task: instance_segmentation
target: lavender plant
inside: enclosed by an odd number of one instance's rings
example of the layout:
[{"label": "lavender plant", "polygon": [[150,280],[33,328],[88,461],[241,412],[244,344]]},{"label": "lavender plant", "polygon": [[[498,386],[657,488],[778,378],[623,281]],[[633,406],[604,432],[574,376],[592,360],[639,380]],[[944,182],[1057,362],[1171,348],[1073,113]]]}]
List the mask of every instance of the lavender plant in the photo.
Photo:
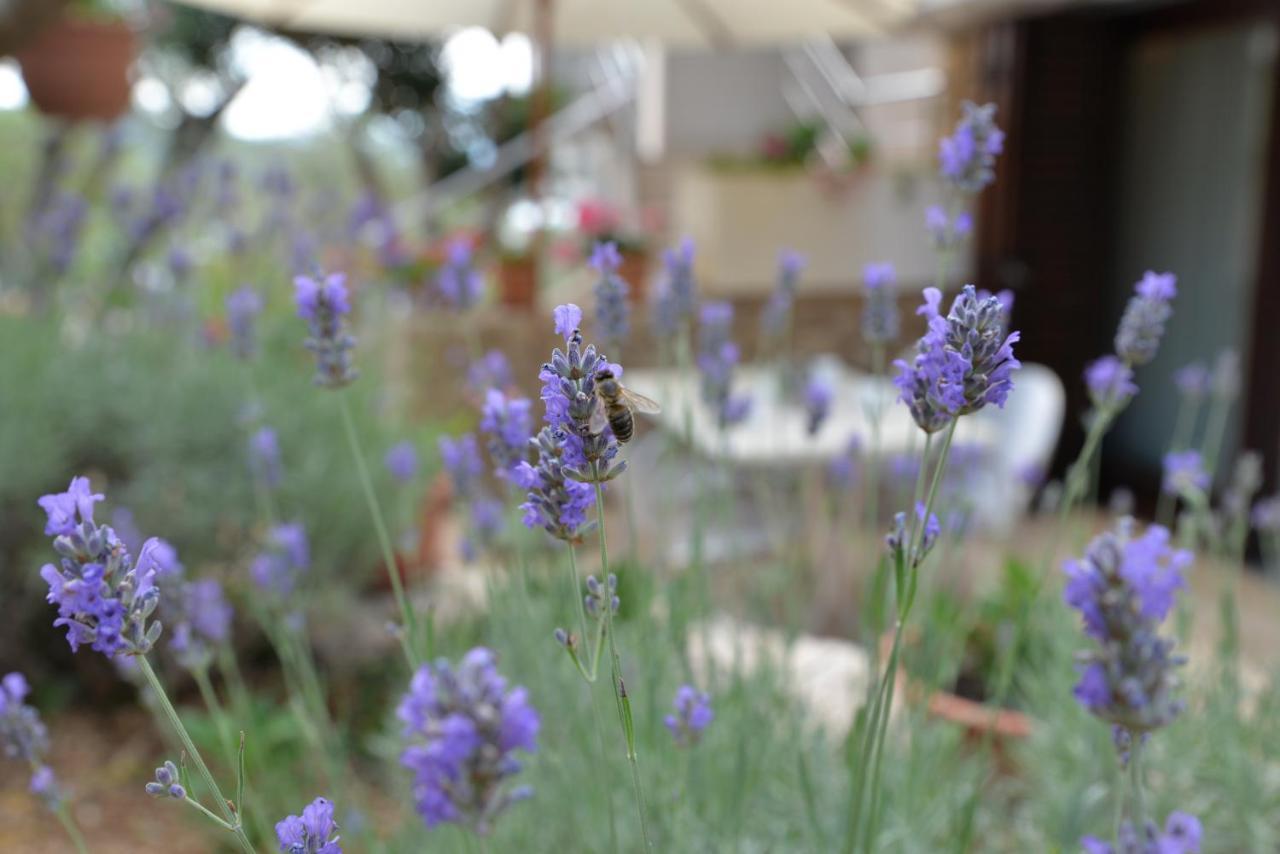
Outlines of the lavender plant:
[{"label": "lavender plant", "polygon": [[894,638],[887,666],[872,702],[863,733],[860,766],[854,780],[852,814],[843,848],[851,852],[859,842],[867,852],[874,850],[877,829],[883,747],[896,682],[903,630],[916,598],[919,568],[940,531],[933,509],[959,418],[992,404],[1002,408],[1012,387],[1012,374],[1021,365],[1012,353],[1019,333],[1006,331],[1007,312],[998,297],[979,298],[972,285],[966,285],[945,316],[938,312],[942,294],[935,288],[924,289],[924,303],[918,312],[927,318],[928,329],[918,343],[912,363],[898,359],[896,384],[917,426],[927,434],[922,460],[928,462],[934,434],[945,430],[943,443],[925,494],[927,465],[920,465],[911,518],[899,513],[888,540],[897,606]]},{"label": "lavender plant", "polygon": [[[1068,578],[1063,600],[1081,615],[1086,636],[1096,645],[1078,656],[1080,678],[1074,691],[1077,700],[1091,713],[1111,725],[1122,765],[1129,769],[1128,827],[1118,828],[1114,851],[1149,850],[1141,844],[1148,838],[1153,845],[1160,836],[1145,811],[1141,757],[1147,737],[1172,722],[1186,707],[1178,692],[1180,685],[1177,671],[1186,661],[1174,652],[1174,641],[1159,635],[1160,626],[1174,606],[1177,590],[1186,587],[1182,572],[1192,561],[1191,553],[1170,548],[1168,531],[1152,525],[1139,537],[1132,519],[1124,519],[1111,531],[1093,539],[1081,560],[1069,560],[1063,565]],[[1098,840],[1085,838],[1086,851],[1106,850]],[[1200,835],[1197,821],[1191,844],[1182,850],[1197,851]]]},{"label": "lavender plant", "polygon": [[129,552],[110,527],[96,524],[93,507],[105,497],[92,491],[87,477],[74,477],[67,492],[42,496],[38,503],[48,516],[44,533],[54,537],[53,546],[59,557],[59,565],[45,564],[40,573],[49,586],[48,602],[58,605],[58,616],[53,625],[67,628],[67,640],[74,652],[84,643],[110,658],[129,655],[136,663],[176,734],[201,774],[210,795],[215,799],[221,818],[189,795],[184,799],[233,835],[244,852],[253,850],[240,822],[243,802],[226,800],[146,658],[162,633],[162,623],[151,619],[159,604],[161,593],[156,583],[157,561],[147,553],[155,548],[154,539],[143,545],[143,559],[135,566]]},{"label": "lavender plant", "polygon": [[488,835],[498,817],[511,805],[532,795],[531,789],[506,785],[522,768],[516,752],[536,752],[540,718],[523,687],[508,688],[506,679],[498,673],[494,654],[486,648],[474,648],[465,655],[455,671],[445,660],[418,668],[397,710],[407,745],[401,755],[401,764],[412,771],[414,798],[418,812],[429,829],[453,821],[481,836]]},{"label": "lavender plant", "polygon": [[[602,430],[593,416],[599,403],[596,379],[598,370],[607,369],[615,378],[622,376],[622,366],[612,364],[590,344],[585,345],[579,327],[583,314],[575,304],[558,305],[553,313],[555,331],[564,338],[566,350],[554,349],[551,360],[543,365],[539,373],[546,420],[551,430],[545,429],[538,439],[561,444],[540,453],[537,487],[531,486],[525,524],[541,519],[548,530],[561,523],[564,510],[577,511],[582,493],[580,489],[566,490],[553,501],[545,488],[554,485],[550,478],[557,469],[567,480],[593,485],[596,510],[596,530],[600,539],[601,570],[608,578],[609,562],[604,523],[604,486],[626,470],[626,460],[618,461],[619,445],[606,421]],[[612,607],[600,607],[604,619],[598,621],[599,633],[608,643],[611,667],[611,683],[632,773],[634,793],[646,850],[651,846],[636,750],[631,704],[622,673],[621,661],[616,642]],[[583,671],[573,640],[561,629],[555,635],[590,684],[596,673]],[[575,590],[580,590],[574,550],[571,539],[569,551]],[[586,637],[585,603],[578,614]],[[521,468],[522,476],[533,485],[528,468]]]},{"label": "lavender plant", "polygon": [[49,746],[48,732],[37,710],[24,701],[31,689],[22,673],[12,672],[0,679],[0,746],[6,756],[28,764],[31,770],[29,789],[56,817],[72,841],[77,851],[83,854],[88,850],[83,836],[71,813],[68,801],[47,761]]},{"label": "lavender plant", "polygon": [[779,253],[777,278],[775,288],[768,300],[761,315],[762,352],[778,354],[788,349],[793,338],[795,301],[798,283],[806,264],[805,256],[791,250],[783,250]]},{"label": "lavender plant", "polygon": [[[326,277],[322,283],[305,276],[295,278],[295,300],[299,317],[309,322],[311,334],[304,344],[317,355],[316,385],[332,390],[340,390],[355,380],[357,374],[351,362],[351,353],[356,340],[345,331],[345,319],[351,308],[343,274],[335,273]],[[377,498],[346,395],[338,393],[340,411],[346,435],[400,615],[401,625],[396,633],[409,667],[417,666],[419,637],[417,623],[408,599],[382,511]],[[429,644],[432,633],[428,629],[425,640]]]},{"label": "lavender plant", "polygon": [[616,244],[612,242],[601,242],[594,246],[589,263],[600,277],[593,290],[596,300],[595,321],[603,346],[619,353],[630,332],[630,306],[628,300],[630,285],[617,273],[622,260]]},{"label": "lavender plant", "polygon": [[733,393],[732,384],[734,370],[740,358],[740,350],[731,339],[733,308],[729,302],[711,302],[703,305],[699,312],[699,348],[697,363],[701,376],[701,394],[703,401],[715,415],[718,428],[722,431],[746,419],[751,409],[751,396]]}]

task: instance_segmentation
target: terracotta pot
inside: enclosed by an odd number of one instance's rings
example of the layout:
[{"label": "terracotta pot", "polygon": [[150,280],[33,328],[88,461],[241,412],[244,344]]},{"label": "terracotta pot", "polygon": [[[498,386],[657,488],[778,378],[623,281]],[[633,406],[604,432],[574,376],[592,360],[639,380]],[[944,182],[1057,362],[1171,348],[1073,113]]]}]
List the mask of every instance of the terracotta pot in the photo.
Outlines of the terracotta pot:
[{"label": "terracotta pot", "polygon": [[130,104],[131,88],[128,73],[136,52],[134,33],[121,21],[90,21],[64,15],[42,30],[17,56],[31,100],[43,114],[70,120],[111,120],[126,112]]},{"label": "terracotta pot", "polygon": [[510,307],[531,308],[535,304],[538,277],[536,263],[530,258],[501,259],[499,267],[500,300],[502,304]]},{"label": "terracotta pot", "polygon": [[618,270],[619,274],[629,285],[629,299],[634,304],[643,304],[647,295],[649,258],[647,252],[626,250],[621,253],[621,263]]},{"label": "terracotta pot", "polygon": [[[923,702],[930,717],[952,723],[964,730],[966,741],[977,747],[990,739],[997,766],[1007,774],[1016,770],[1010,755],[1012,745],[1029,737],[1033,726],[1032,719],[1022,712],[1012,709],[1001,709],[944,691],[931,691],[916,679],[903,667],[900,654],[896,693],[899,698],[915,705]],[[882,635],[879,642],[881,667],[886,667],[892,649],[893,633],[889,631]],[[914,642],[908,629],[904,638],[904,647]]]}]

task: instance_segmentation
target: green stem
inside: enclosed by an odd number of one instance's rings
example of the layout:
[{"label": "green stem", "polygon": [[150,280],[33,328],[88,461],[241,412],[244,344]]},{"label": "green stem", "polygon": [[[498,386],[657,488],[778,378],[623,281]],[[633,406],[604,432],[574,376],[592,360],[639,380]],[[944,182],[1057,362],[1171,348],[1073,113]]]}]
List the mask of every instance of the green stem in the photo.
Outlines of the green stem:
[{"label": "green stem", "polygon": [[197,667],[190,671],[196,683],[207,710],[213,718],[218,734],[220,744],[228,762],[234,764],[236,757],[236,751],[226,715],[210,681],[207,667]]},{"label": "green stem", "polygon": [[[899,644],[903,620],[903,606],[907,587],[904,573],[909,563],[908,554],[895,559],[894,574],[898,616],[895,629],[894,648],[883,677],[873,670],[873,677],[878,679],[869,714],[865,718],[862,746],[859,755],[859,768],[852,792],[852,815],[847,827],[843,852],[851,854],[863,829],[864,804],[868,794],[868,784],[881,730],[881,716],[884,710],[885,690],[890,680],[890,672],[896,668],[896,652]],[[910,521],[908,543],[914,540],[916,516],[915,509],[923,493],[933,434],[927,433],[908,517]],[[878,647],[879,637],[871,641]]]},{"label": "green stem", "polygon": [[83,836],[72,816],[66,802],[60,802],[54,812],[58,820],[71,840],[78,854],[88,854],[88,849]]},{"label": "green stem", "polygon": [[1225,436],[1226,426],[1232,405],[1232,399],[1215,394],[1212,400],[1201,450],[1202,459],[1207,473],[1211,476],[1216,472]]},{"label": "green stem", "polygon": [[167,719],[200,773],[210,793],[218,804],[219,810],[243,851],[253,854],[253,848],[229,803],[222,793],[209,769],[195,745],[146,657],[140,654],[136,659]]},{"label": "green stem", "polygon": [[[415,619],[405,594],[399,568],[362,449],[346,393],[340,391],[337,395],[345,431],[370,514],[397,605],[401,614],[402,625],[397,633],[403,652],[411,670],[416,670],[420,662],[417,656],[418,633]],[[427,657],[431,657],[432,651],[427,649]]]},{"label": "green stem", "polygon": [[883,411],[882,389],[879,382],[884,372],[885,349],[882,343],[876,342],[871,346],[872,376],[876,383],[876,392],[870,427],[870,440],[867,455],[865,481],[866,487],[865,496],[866,522],[868,530],[875,531],[878,526],[879,474],[879,463],[881,439],[880,432],[880,424]]},{"label": "green stem", "polygon": [[[875,754],[871,772],[865,843],[865,850],[872,853],[876,839],[880,814],[879,807],[882,789],[881,770],[885,741],[894,698],[902,634],[915,600],[920,565],[923,560],[923,542],[924,532],[936,501],[937,493],[949,459],[949,454],[958,422],[958,418],[952,420],[946,431],[942,449],[934,471],[924,508],[923,518],[917,518],[913,507],[911,512],[917,523],[913,538],[916,544],[908,551],[907,588],[904,601],[899,603],[899,617],[893,647],[887,667],[887,681],[881,702],[879,729],[875,744]],[[926,441],[926,451],[921,470],[923,474],[928,455],[929,437]]]},{"label": "green stem", "polygon": [[1131,797],[1132,825],[1137,833],[1142,834],[1146,825],[1146,816],[1140,759],[1142,747],[1142,740],[1139,734],[1131,733],[1130,741],[1129,770]]},{"label": "green stem", "polygon": [[605,631],[608,637],[612,674],[611,680],[620,719],[627,745],[627,757],[631,770],[636,803],[640,821],[645,852],[652,850],[641,781],[638,769],[638,759],[634,741],[634,734],[629,722],[629,702],[623,686],[620,658],[617,648],[613,623],[613,609],[609,600],[608,585],[609,566],[604,509],[603,491],[598,464],[593,462],[591,466],[596,498],[597,524],[601,558],[601,571],[606,592],[603,604]]}]

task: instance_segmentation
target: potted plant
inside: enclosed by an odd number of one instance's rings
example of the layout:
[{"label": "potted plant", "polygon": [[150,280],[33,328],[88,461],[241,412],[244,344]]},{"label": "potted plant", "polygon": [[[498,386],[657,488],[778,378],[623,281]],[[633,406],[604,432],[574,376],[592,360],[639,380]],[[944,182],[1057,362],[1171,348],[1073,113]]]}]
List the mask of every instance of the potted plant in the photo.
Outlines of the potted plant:
[{"label": "potted plant", "polygon": [[538,268],[536,256],[527,249],[502,249],[498,256],[498,270],[499,300],[502,305],[518,308],[531,308],[535,305],[538,286]]},{"label": "potted plant", "polygon": [[74,0],[16,53],[31,100],[42,113],[71,121],[115,119],[129,108],[131,92],[129,70],[136,53],[136,41],[132,30],[106,0]]},{"label": "potted plant", "polygon": [[599,242],[612,242],[617,246],[621,260],[618,273],[628,283],[630,299],[634,303],[642,303],[646,295],[648,274],[648,242],[643,228],[628,226],[622,213],[614,206],[601,200],[585,200],[578,204],[578,230],[583,239],[583,256],[589,257],[593,247]]},{"label": "potted plant", "polygon": [[[899,683],[907,701],[923,705],[929,715],[962,727],[968,740],[978,745],[989,740],[1002,767],[1010,769],[1010,744],[1029,737],[1034,721],[1020,708],[1021,699],[1016,689],[1017,674],[1028,672],[1049,658],[1041,640],[1032,632],[1013,632],[1018,621],[1027,619],[1036,602],[1039,585],[1031,569],[1012,559],[1003,568],[999,586],[970,609],[946,593],[939,594],[930,603],[931,614],[923,630],[906,640]],[[1001,666],[1008,664],[1012,678],[1003,698],[998,698]],[[893,642],[890,632],[880,639],[881,661],[887,660]],[[1003,646],[1011,636],[1021,636],[1019,648],[1010,650]],[[961,650],[958,660],[954,652],[957,648]]]}]

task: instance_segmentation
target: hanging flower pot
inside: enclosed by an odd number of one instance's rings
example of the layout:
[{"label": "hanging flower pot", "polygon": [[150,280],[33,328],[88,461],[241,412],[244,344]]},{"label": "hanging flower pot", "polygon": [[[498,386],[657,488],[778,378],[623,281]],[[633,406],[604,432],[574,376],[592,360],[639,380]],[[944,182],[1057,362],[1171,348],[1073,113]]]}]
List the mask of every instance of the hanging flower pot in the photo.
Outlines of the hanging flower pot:
[{"label": "hanging flower pot", "polygon": [[133,31],[121,20],[91,20],[64,14],[42,30],[16,55],[32,102],[45,115],[72,121],[96,120],[111,121],[128,110],[131,92],[129,70],[136,53],[136,41]]}]

